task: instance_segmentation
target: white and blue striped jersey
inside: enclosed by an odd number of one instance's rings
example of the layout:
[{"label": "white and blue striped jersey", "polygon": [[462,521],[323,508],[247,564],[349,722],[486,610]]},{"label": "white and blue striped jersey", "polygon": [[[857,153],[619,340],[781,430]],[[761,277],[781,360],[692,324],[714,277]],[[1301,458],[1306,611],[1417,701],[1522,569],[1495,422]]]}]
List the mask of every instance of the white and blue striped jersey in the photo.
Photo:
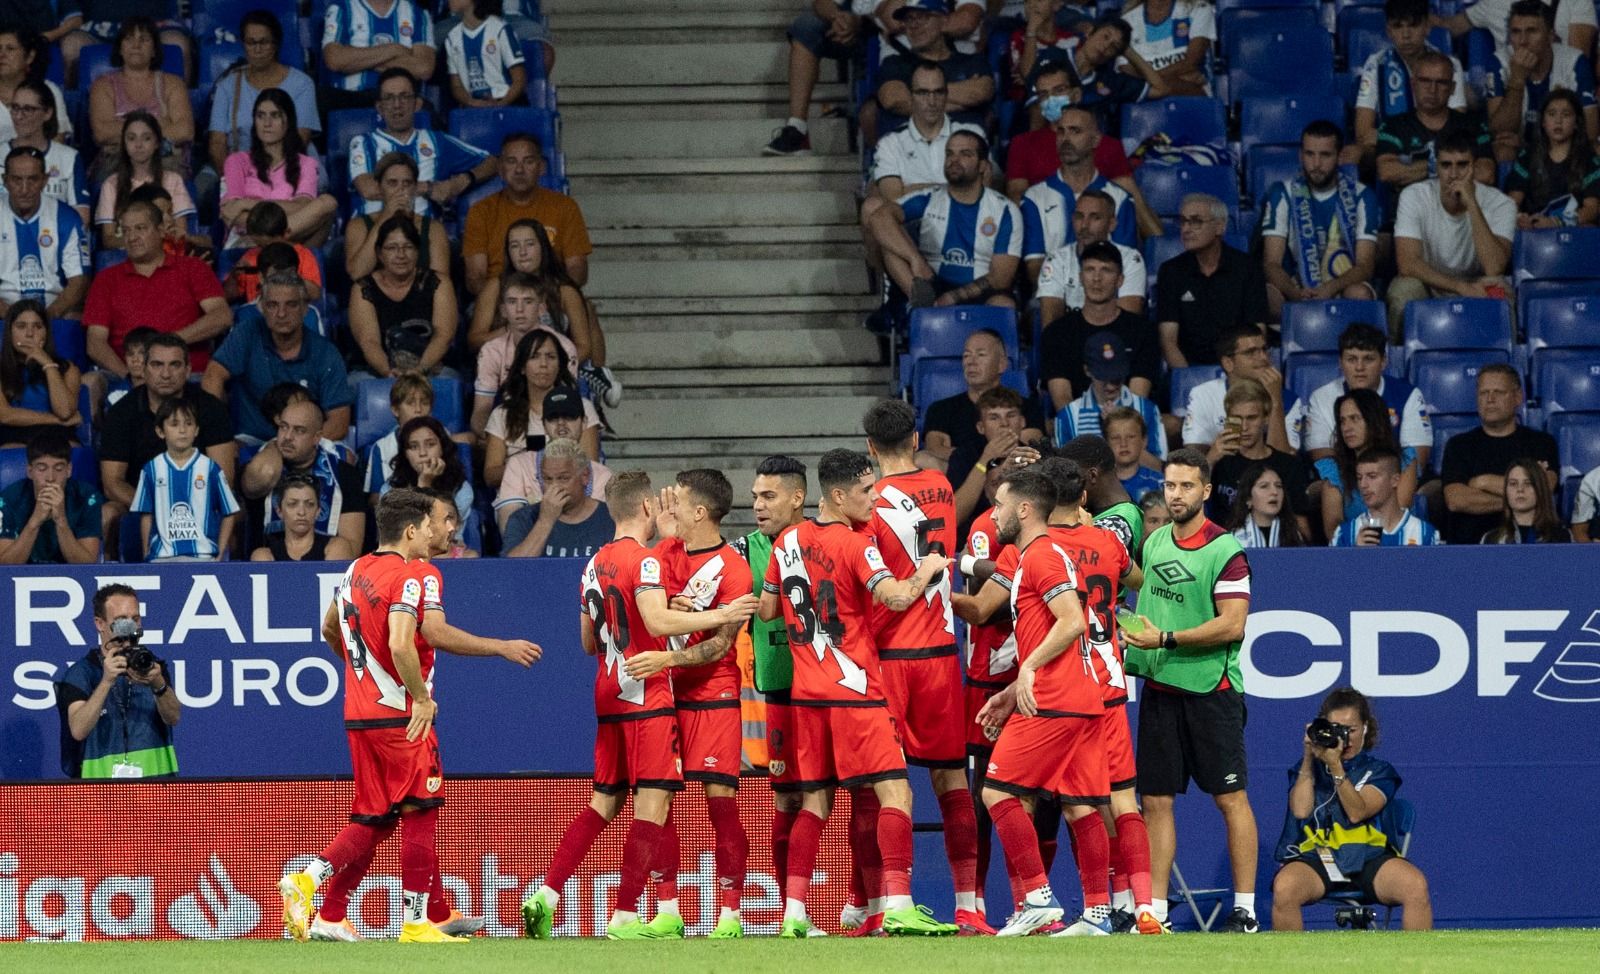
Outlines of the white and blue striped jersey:
[{"label": "white and blue striped jersey", "polygon": [[[418,164],[418,183],[433,183],[472,170],[490,155],[447,134],[415,127],[404,141],[385,130],[379,129],[352,138],[349,147],[349,176],[352,181],[359,175],[368,174],[382,157],[391,152],[401,152],[411,157]],[[383,200],[366,200],[357,198],[357,213],[377,214],[383,210]],[[414,205],[416,211],[425,215],[436,215],[434,204],[427,194],[419,192]]]},{"label": "white and blue striped jersey", "polygon": [[[1083,395],[1063,406],[1056,416],[1054,443],[1059,446],[1080,435],[1104,435],[1102,423],[1103,413],[1102,407],[1091,386]],[[1169,447],[1159,408],[1152,401],[1133,392],[1124,384],[1118,398],[1112,408],[1130,407],[1140,414],[1147,431],[1146,449],[1157,458],[1164,458]]]},{"label": "white and blue striped jersey", "polygon": [[[44,194],[71,206],[91,207],[91,201],[80,155],[73,147],[51,140],[46,151],[45,166],[46,183]],[[13,147],[14,142],[0,143],[0,160],[4,159]],[[0,183],[0,200],[7,199],[4,186]]]},{"label": "white and blue striped jersey", "polygon": [[953,285],[964,285],[987,273],[994,255],[1020,256],[1022,248],[1021,219],[1017,206],[1000,193],[986,187],[977,202],[966,204],[954,199],[946,187],[938,187],[908,194],[897,201],[904,211],[906,229],[940,281]]},{"label": "white and blue striped jersey", "polygon": [[60,294],[68,280],[83,275],[90,263],[88,241],[79,215],[71,206],[49,196],[43,196],[38,210],[31,218],[23,219],[10,209],[9,202],[0,205],[0,299],[10,304],[29,297],[49,303]]},{"label": "white and blue striped jersey", "polygon": [[508,29],[504,20],[497,16],[489,16],[475,29],[468,29],[464,22],[454,27],[444,39],[448,72],[459,80],[468,93],[474,98],[487,99],[504,97],[511,88],[511,69],[524,63],[521,41]]},{"label": "white and blue striped jersey", "polygon": [[[1379,546],[1425,546],[1443,544],[1443,540],[1431,523],[1407,509],[1393,532],[1381,532]],[[1367,514],[1363,514],[1345,521],[1337,530],[1329,545],[1336,547],[1354,547]]]},{"label": "white and blue striped jersey", "polygon": [[153,515],[149,555],[151,561],[177,557],[196,558],[215,558],[219,552],[218,541],[223,518],[238,513],[240,508],[219,467],[201,451],[195,450],[184,464],[176,463],[166,451],[148,461],[141,472],[131,509],[132,513]]},{"label": "white and blue striped jersey", "polygon": [[[354,47],[371,47],[384,44],[397,43],[407,47],[433,46],[433,29],[431,17],[412,0],[394,0],[388,12],[381,15],[374,10],[368,0],[336,0],[326,8],[322,45],[339,44]],[[347,74],[335,74],[333,84],[338,88],[348,91],[373,90],[377,88],[379,72],[374,69]]]},{"label": "white and blue striped jersey", "polygon": [[[1042,259],[1065,245],[1077,242],[1072,220],[1076,207],[1077,195],[1061,178],[1058,170],[1045,180],[1031,187],[1025,193],[1021,208],[1024,226],[1024,258],[1028,260]],[[1130,193],[1097,174],[1086,189],[1103,191],[1115,202],[1115,221],[1110,235],[1112,241],[1123,246],[1137,248],[1139,244],[1135,210]]]}]

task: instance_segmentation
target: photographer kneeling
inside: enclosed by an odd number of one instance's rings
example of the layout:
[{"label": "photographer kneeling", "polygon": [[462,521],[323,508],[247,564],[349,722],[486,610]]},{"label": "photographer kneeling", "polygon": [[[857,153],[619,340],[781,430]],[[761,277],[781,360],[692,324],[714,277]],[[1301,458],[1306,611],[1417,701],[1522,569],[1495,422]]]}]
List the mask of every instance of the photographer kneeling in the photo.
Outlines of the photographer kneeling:
[{"label": "photographer kneeling", "polygon": [[113,584],[102,587],[94,597],[94,620],[101,644],[71,666],[55,686],[58,711],[63,719],[62,768],[69,777],[88,779],[117,778],[146,778],[176,775],[177,765],[171,727],[180,720],[181,708],[165,664],[139,643],[142,633],[137,592],[127,585]]},{"label": "photographer kneeling", "polygon": [[1432,928],[1432,911],[1427,882],[1420,869],[1395,853],[1396,836],[1385,832],[1392,817],[1383,814],[1402,782],[1393,765],[1368,753],[1378,742],[1378,724],[1367,697],[1349,687],[1332,691],[1322,703],[1317,720],[1307,727],[1302,762],[1292,771],[1285,829],[1276,852],[1282,865],[1273,882],[1273,929],[1303,930],[1302,908],[1332,892],[1359,890],[1366,901],[1402,907],[1402,929],[1419,930]]}]

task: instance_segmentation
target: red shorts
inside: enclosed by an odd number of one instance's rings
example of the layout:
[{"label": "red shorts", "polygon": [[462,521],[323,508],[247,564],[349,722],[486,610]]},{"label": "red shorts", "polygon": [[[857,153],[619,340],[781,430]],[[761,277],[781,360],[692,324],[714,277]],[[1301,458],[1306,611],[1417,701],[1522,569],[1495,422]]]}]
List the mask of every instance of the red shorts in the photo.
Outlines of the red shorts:
[{"label": "red shorts", "polygon": [[887,706],[792,706],[790,735],[796,787],[806,790],[837,787],[852,788],[883,780],[907,778],[905,761],[893,719]]},{"label": "red shorts", "polygon": [[740,708],[736,699],[729,707],[722,701],[698,705],[691,701],[679,701],[676,713],[683,764],[683,779],[737,787],[742,751],[742,725]]},{"label": "red shorts", "polygon": [[1009,718],[990,758],[987,770],[986,786],[1017,795],[1059,796],[1063,802],[1074,804],[1105,804],[1109,802],[1109,778],[1104,752],[1100,717],[1027,717],[1017,714]]},{"label": "red shorts", "polygon": [[596,733],[593,786],[595,791],[607,794],[619,794],[635,788],[653,788],[674,791],[683,789],[682,763],[680,759],[678,726],[675,716],[663,715],[629,720],[600,722]]},{"label": "red shorts", "polygon": [[952,649],[952,655],[917,659],[885,659],[881,661],[884,692],[900,733],[907,763],[933,768],[965,768],[965,735],[962,730],[964,707],[958,658]]},{"label": "red shorts", "polygon": [[999,732],[991,732],[978,723],[976,719],[981,709],[998,690],[975,686],[969,683],[964,687],[965,715],[965,737],[969,752],[975,748],[987,751],[993,748]]},{"label": "red shorts", "polygon": [[431,731],[418,741],[406,741],[406,726],[347,730],[354,777],[354,791],[350,821],[372,825],[395,822],[404,806],[431,808],[443,805],[442,785],[443,780],[436,735]]},{"label": "red shorts", "polygon": [[1132,739],[1125,706],[1118,705],[1107,708],[1099,720],[1102,733],[1102,744],[1108,771],[1110,788],[1114,791],[1135,787],[1137,775]]}]

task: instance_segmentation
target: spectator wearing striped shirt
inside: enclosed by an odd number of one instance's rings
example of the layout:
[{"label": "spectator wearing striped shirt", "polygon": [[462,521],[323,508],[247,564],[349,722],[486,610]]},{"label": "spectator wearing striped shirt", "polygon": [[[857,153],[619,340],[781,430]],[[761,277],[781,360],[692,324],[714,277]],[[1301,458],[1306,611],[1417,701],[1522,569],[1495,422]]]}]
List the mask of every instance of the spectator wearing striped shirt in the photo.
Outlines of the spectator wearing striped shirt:
[{"label": "spectator wearing striped shirt", "polygon": [[1082,356],[1083,367],[1090,381],[1083,395],[1062,406],[1055,417],[1055,444],[1059,446],[1081,435],[1104,435],[1103,416],[1111,410],[1121,408],[1135,410],[1147,428],[1147,439],[1141,462],[1147,467],[1158,467],[1167,450],[1166,433],[1160,421],[1160,411],[1151,401],[1133,392],[1127,385],[1131,367],[1131,359],[1120,337],[1112,331],[1101,330],[1089,336],[1084,345]]},{"label": "spectator wearing striped shirt", "polygon": [[1401,457],[1393,449],[1376,446],[1363,452],[1356,460],[1357,488],[1367,509],[1340,525],[1329,544],[1336,547],[1367,546],[1422,546],[1442,544],[1443,540],[1433,525],[1410,510],[1401,506],[1399,494]]},{"label": "spectator wearing striped shirt", "polygon": [[321,56],[328,72],[334,76],[332,84],[322,86],[321,92],[328,110],[371,107],[381,96],[381,74],[396,68],[407,72],[411,77],[425,81],[432,77],[436,64],[432,19],[416,0],[332,0],[325,9]]},{"label": "spectator wearing striped shirt", "polygon": [[415,115],[420,104],[417,76],[400,67],[383,71],[378,83],[378,112],[382,125],[371,132],[353,137],[349,147],[349,178],[360,199],[356,206],[362,213],[378,213],[384,209],[384,191],[373,171],[377,163],[390,152],[401,152],[413,158],[419,168],[415,211],[432,216],[437,208],[498,174],[498,159],[449,135],[415,126]]},{"label": "spectator wearing striped shirt", "polygon": [[504,4],[501,0],[449,0],[449,10],[462,19],[443,39],[452,95],[457,104],[466,107],[500,107],[524,102],[527,77],[521,42],[511,31],[502,16]]},{"label": "spectator wearing striped shirt", "polygon": [[196,406],[180,397],[164,401],[156,415],[156,428],[166,449],[144,465],[129,513],[141,515],[141,542],[151,562],[208,561],[221,560],[229,549],[240,508],[221,467],[195,447],[200,428]]}]

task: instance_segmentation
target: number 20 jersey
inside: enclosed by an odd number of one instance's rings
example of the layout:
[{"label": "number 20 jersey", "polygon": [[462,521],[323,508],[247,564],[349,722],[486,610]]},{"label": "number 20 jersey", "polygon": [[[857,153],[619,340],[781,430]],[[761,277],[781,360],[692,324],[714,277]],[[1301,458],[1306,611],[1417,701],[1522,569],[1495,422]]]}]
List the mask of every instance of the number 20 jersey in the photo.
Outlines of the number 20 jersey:
[{"label": "number 20 jersey", "polygon": [[[389,620],[391,612],[405,612],[415,616],[420,630],[425,604],[439,604],[440,595],[436,576],[424,574],[429,567],[424,561],[409,562],[397,552],[385,551],[366,555],[353,562],[341,582],[336,598],[346,662],[345,701],[344,713],[347,729],[406,725],[411,711],[411,698],[399,676],[389,648]],[[419,638],[417,643],[421,673],[431,680],[434,650]]]},{"label": "number 20 jersey", "polygon": [[654,636],[648,631],[638,610],[637,597],[641,592],[664,587],[662,562],[647,548],[634,539],[624,537],[609,543],[596,553],[585,568],[581,591],[582,607],[593,625],[599,656],[595,687],[596,716],[603,723],[674,714],[674,699],[667,671],[640,680],[627,675],[622,661],[638,653],[668,649],[668,638]]},{"label": "number 20 jersey", "polygon": [[872,588],[893,577],[872,540],[840,522],[819,523],[809,518],[778,536],[762,590],[780,598],[795,668],[790,698],[795,705],[882,705],[884,701],[877,650],[871,633]]}]

